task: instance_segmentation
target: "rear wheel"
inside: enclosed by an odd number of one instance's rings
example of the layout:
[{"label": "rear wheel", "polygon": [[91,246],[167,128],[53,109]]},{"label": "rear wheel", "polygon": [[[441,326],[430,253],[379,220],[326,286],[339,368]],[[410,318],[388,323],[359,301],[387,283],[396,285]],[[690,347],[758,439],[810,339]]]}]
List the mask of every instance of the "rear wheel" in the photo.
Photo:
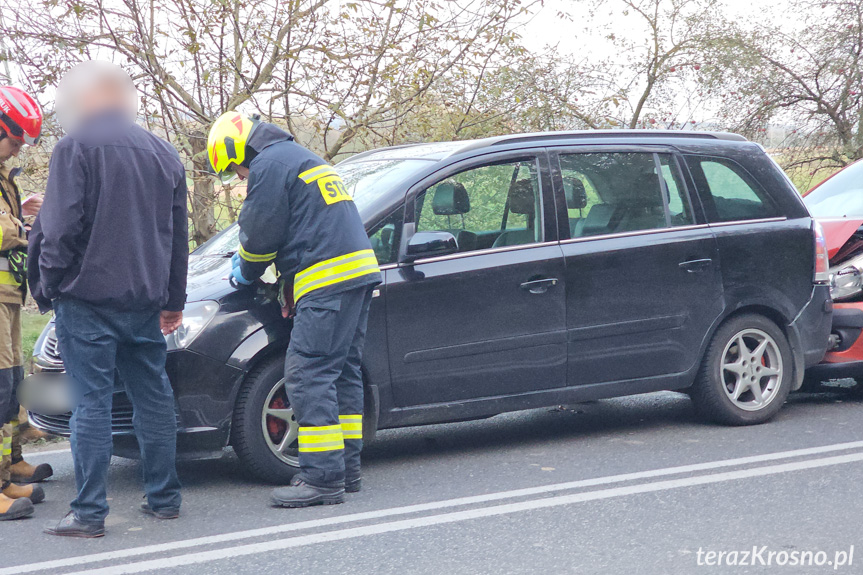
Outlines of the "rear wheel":
[{"label": "rear wheel", "polygon": [[235,408],[232,427],[232,445],[246,470],[255,477],[271,483],[286,484],[299,469],[297,439],[299,426],[289,402],[284,385],[284,359],[280,357],[265,361],[249,374],[238,396]]},{"label": "rear wheel", "polygon": [[785,402],[792,384],[792,352],[786,336],[777,325],[765,317],[755,314],[746,314],[734,317],[725,322],[717,331],[708,347],[691,393],[692,400],[701,414],[714,421],[730,425],[747,425],[763,423],[775,416]]}]

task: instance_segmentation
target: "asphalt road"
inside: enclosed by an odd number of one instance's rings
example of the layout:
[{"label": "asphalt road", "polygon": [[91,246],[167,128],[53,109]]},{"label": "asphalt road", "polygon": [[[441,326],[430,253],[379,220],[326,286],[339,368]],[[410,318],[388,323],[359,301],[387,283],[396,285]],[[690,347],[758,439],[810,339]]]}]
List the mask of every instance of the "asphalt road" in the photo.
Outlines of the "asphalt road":
[{"label": "asphalt road", "polygon": [[669,392],[504,415],[482,421],[381,432],[365,453],[365,489],[342,505],[298,510],[268,507],[269,487],[247,479],[232,453],[217,461],[180,463],[185,488],[183,514],[177,521],[160,521],[140,514],[139,464],[115,458],[111,467],[109,533],[101,540],[65,540],[41,534],[44,523],[62,517],[74,492],[69,452],[34,454],[31,461],[50,461],[57,473],[45,486],[49,498],[31,519],[0,524],[0,575],[95,573],[349,575],[578,573],[614,574],[863,573],[863,497],[863,402],[838,394],[794,395],[775,421],[758,427],[728,428],[699,422],[686,396]]}]

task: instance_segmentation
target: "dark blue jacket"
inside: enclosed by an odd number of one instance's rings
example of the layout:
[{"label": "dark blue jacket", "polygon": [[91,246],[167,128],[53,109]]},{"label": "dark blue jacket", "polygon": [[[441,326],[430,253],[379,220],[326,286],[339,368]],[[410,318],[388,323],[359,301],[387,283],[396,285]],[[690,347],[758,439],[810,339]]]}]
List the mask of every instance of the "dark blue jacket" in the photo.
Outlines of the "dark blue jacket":
[{"label": "dark blue jacket", "polygon": [[29,278],[32,293],[43,311],[50,308],[52,299],[67,297],[120,310],[163,310],[178,311],[184,309],[188,256],[187,188],[184,167],[177,152],[171,145],[138,126],[130,124],[115,114],[102,114],[75,133],[60,140],[53,150],[44,202],[30,236]]},{"label": "dark blue jacket", "polygon": [[281,276],[294,286],[294,298],[298,301],[307,294],[327,295],[382,282],[376,259],[357,208],[334,168],[312,152],[295,143],[288,133],[271,124],[261,123],[254,130],[247,145],[247,151],[253,158],[250,162],[247,195],[239,217],[241,270],[246,279],[257,279],[274,262]]}]

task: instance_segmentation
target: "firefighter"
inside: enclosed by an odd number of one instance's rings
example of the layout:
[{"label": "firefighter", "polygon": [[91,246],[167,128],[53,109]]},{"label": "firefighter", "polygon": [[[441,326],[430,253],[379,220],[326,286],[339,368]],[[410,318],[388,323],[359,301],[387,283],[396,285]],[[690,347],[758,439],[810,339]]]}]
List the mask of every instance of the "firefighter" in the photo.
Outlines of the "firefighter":
[{"label": "firefighter", "polygon": [[26,295],[27,234],[24,222],[25,217],[35,216],[41,203],[39,199],[33,199],[22,206],[19,191],[14,179],[18,169],[10,169],[4,165],[12,156],[17,156],[23,146],[37,144],[41,133],[42,115],[36,101],[23,91],[12,86],[0,86],[0,418],[2,445],[0,449],[0,520],[15,519],[33,514],[33,504],[44,500],[44,493],[41,487],[33,484],[53,475],[51,467],[45,463],[35,467],[23,460],[18,431],[19,405],[16,396],[17,387],[23,378],[21,311]]},{"label": "firefighter", "polygon": [[237,284],[250,285],[274,262],[282,283],[284,317],[293,317],[293,328],[286,359],[285,376],[287,394],[299,424],[298,440],[300,470],[287,487],[273,490],[272,504],[288,507],[343,503],[345,493],[361,490],[360,455],[362,440],[363,395],[361,359],[373,287],[381,281],[380,271],[358,211],[336,170],[315,154],[295,143],[292,136],[278,127],[232,111],[217,118],[208,137],[208,153],[213,169],[225,180],[237,175],[248,180],[247,196],[239,218],[240,244],[231,276]]}]

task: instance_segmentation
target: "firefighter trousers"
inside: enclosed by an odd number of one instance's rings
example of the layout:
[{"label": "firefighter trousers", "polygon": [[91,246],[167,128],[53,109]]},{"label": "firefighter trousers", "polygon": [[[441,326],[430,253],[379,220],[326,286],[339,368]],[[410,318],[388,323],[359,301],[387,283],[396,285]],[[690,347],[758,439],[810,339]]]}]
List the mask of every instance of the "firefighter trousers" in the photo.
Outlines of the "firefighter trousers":
[{"label": "firefighter trousers", "polygon": [[21,322],[21,306],[17,304],[0,303],[0,486],[4,486],[10,479],[10,466],[21,460],[21,448],[18,433],[18,421],[19,405],[16,394],[18,386],[23,378],[23,370]]},{"label": "firefighter trousers", "polygon": [[286,390],[300,427],[298,436],[300,477],[309,484],[322,487],[341,486],[345,480],[359,477],[362,441],[363,387],[361,369],[361,361],[373,289],[368,285],[340,293],[318,296],[313,293],[302,298],[298,304],[285,365]]}]

